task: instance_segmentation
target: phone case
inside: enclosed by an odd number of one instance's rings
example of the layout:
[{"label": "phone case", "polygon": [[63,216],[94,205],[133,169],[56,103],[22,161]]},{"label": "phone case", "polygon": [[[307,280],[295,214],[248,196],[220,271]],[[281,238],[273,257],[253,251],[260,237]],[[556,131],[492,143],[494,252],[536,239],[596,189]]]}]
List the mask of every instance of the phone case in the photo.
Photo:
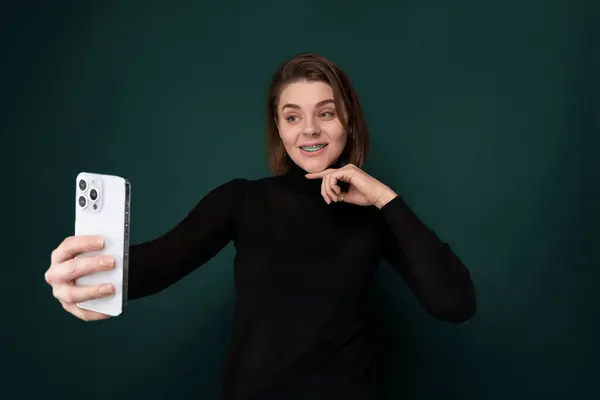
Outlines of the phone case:
[{"label": "phone case", "polygon": [[127,300],[128,259],[129,241],[130,199],[130,184],[128,180],[118,176],[82,172],[77,177],[76,184],[75,213],[75,235],[101,235],[105,241],[103,250],[96,252],[89,252],[78,255],[77,257],[87,257],[101,254],[112,255],[115,259],[115,267],[108,271],[104,271],[83,276],[77,279],[75,284],[81,286],[96,285],[110,283],[114,285],[115,293],[110,296],[78,303],[80,308],[94,311],[112,316],[118,316],[124,311]]}]

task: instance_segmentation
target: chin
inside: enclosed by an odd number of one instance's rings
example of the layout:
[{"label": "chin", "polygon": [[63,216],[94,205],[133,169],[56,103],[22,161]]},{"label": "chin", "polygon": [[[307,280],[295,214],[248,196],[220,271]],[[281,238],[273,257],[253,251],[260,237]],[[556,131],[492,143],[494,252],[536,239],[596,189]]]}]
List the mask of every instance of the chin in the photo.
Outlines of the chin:
[{"label": "chin", "polygon": [[298,165],[304,170],[308,173],[317,173],[322,171],[328,168],[331,163],[330,163],[328,159],[310,159],[308,160],[299,160]]},{"label": "chin", "polygon": [[304,170],[308,173],[316,173],[321,172],[326,169],[325,167],[317,166],[313,166],[303,165],[302,168]]}]

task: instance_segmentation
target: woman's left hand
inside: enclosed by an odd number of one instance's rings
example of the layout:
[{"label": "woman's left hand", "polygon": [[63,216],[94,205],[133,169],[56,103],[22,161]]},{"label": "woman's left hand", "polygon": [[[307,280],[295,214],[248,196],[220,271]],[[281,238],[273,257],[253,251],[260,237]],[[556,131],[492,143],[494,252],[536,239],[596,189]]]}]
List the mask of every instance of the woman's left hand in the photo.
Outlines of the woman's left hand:
[{"label": "woman's left hand", "polygon": [[[398,195],[387,186],[352,164],[349,164],[341,168],[337,169],[330,168],[318,173],[310,173],[305,176],[309,179],[315,179],[322,178],[321,194],[327,203],[341,201],[357,205],[364,206],[376,205],[379,209]],[[338,184],[339,181],[349,183],[349,191],[343,194]]]}]

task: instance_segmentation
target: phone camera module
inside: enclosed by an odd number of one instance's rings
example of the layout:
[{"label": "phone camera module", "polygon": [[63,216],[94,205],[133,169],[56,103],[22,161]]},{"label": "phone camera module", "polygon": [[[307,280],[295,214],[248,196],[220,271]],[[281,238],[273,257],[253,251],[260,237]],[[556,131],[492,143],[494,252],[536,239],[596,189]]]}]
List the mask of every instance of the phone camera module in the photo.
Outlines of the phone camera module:
[{"label": "phone camera module", "polygon": [[79,196],[78,201],[79,206],[82,208],[86,207],[87,203],[87,201],[85,197],[83,196]]},{"label": "phone camera module", "polygon": [[78,184],[79,188],[81,191],[85,191],[87,187],[87,184],[85,180],[81,179]]},{"label": "phone camera module", "polygon": [[96,201],[98,198],[98,193],[96,189],[92,189],[89,194],[90,198],[92,201]]}]

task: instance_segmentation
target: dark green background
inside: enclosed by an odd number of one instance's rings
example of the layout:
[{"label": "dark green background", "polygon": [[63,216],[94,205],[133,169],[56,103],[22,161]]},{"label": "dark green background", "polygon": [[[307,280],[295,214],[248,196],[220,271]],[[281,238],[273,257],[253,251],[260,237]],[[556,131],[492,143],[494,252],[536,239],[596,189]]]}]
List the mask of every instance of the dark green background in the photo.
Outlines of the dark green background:
[{"label": "dark green background", "polygon": [[176,398],[217,398],[234,300],[231,247],[184,280],[159,295],[131,303],[126,316],[99,323],[83,323],[63,311],[43,279],[51,250],[73,231],[73,178],[81,170],[124,175],[133,184],[132,233],[134,242],[153,238],[173,226],[208,190],[234,177],[254,178],[267,174],[263,134],[265,91],[272,71],[285,59],[304,50],[322,53],[340,64],[351,76],[365,107],[373,137],[373,153],[366,169],[402,194],[417,213],[452,246],[471,269],[479,294],[478,316],[467,324],[452,326],[428,317],[395,273],[385,264],[377,274],[376,301],[385,354],[385,385],[388,399],[529,399],[598,398],[599,351],[598,248],[599,153],[598,124],[598,58],[593,1],[540,1],[415,0],[390,2],[307,1],[120,2],[23,2],[2,11],[2,81],[3,259],[2,398],[62,398],[163,399],[177,391]]}]

